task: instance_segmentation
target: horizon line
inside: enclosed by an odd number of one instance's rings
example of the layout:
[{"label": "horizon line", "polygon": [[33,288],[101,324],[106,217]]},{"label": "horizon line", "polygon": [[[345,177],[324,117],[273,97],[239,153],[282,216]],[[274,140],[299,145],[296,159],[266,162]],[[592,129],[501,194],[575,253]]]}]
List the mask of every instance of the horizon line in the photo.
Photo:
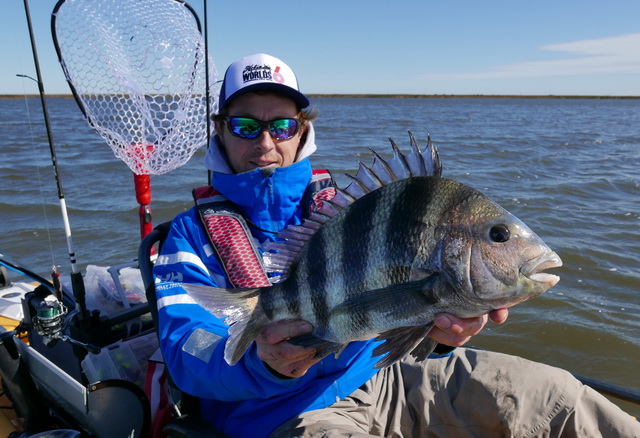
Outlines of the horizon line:
[{"label": "horizon line", "polygon": [[[306,93],[306,96],[314,98],[334,97],[337,98],[545,98],[568,99],[640,99],[640,95],[566,95],[544,94],[452,94],[419,94],[399,93],[395,94],[391,93]],[[40,97],[40,94],[0,94],[0,99],[35,98]],[[73,98],[72,93],[66,94],[45,94],[45,97],[66,98]]]}]

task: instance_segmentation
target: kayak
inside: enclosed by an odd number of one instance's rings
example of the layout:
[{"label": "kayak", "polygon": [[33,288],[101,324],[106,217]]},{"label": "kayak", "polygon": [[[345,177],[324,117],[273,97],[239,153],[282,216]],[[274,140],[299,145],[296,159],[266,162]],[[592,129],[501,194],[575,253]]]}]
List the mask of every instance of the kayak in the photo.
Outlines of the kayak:
[{"label": "kayak", "polygon": [[[143,437],[148,435],[150,424],[150,405],[144,390],[144,372],[148,358],[157,350],[157,341],[147,302],[123,306],[123,310],[107,315],[103,314],[85,321],[77,321],[77,312],[68,310],[66,305],[71,303],[68,292],[63,289],[64,296],[59,301],[51,291],[51,284],[19,281],[15,282],[6,279],[0,290],[0,374],[8,403],[13,409],[5,410],[0,422],[0,431],[38,433],[54,430],[65,430],[67,434],[110,437],[117,436]],[[146,348],[130,348],[136,341]],[[1,257],[0,264],[9,263]]]}]

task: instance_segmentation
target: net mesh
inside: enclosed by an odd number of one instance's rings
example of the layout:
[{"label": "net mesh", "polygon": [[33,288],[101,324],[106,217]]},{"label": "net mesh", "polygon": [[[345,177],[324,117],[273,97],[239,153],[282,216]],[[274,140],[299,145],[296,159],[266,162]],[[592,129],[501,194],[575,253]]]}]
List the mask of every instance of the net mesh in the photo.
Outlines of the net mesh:
[{"label": "net mesh", "polygon": [[[53,22],[54,39],[63,70],[89,123],[107,142],[117,157],[124,161],[135,174],[163,174],[179,167],[186,163],[198,148],[207,143],[207,123],[205,50],[197,19],[184,2],[172,0],[67,0],[55,10]],[[209,61],[209,83],[216,83],[217,75],[214,64]],[[217,99],[211,99],[210,109],[215,112]],[[210,96],[217,96],[216,90],[211,90]]]}]

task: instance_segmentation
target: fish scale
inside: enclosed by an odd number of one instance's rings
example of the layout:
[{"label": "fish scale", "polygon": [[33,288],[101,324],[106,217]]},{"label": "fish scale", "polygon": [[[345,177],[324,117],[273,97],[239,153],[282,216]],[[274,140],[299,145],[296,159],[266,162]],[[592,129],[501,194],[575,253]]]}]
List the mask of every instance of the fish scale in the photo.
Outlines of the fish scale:
[{"label": "fish scale", "polygon": [[293,344],[316,348],[316,358],[332,353],[338,355],[350,341],[374,338],[382,342],[372,353],[380,357],[375,367],[386,367],[410,353],[418,360],[424,359],[437,344],[426,336],[437,313],[446,312],[462,317],[478,316],[498,308],[509,307],[543,292],[558,281],[558,277],[542,272],[548,268],[561,266],[561,260],[521,221],[476,190],[459,182],[442,178],[438,154],[430,140],[422,152],[411,135],[412,153],[404,156],[392,141],[394,156],[388,162],[375,153],[372,168],[362,165],[347,189],[337,189],[335,197],[323,203],[323,207],[304,222],[277,234],[287,242],[265,245],[266,250],[273,252],[270,260],[283,271],[283,281],[270,287],[230,291],[198,285],[183,284],[184,288],[194,301],[226,320],[230,327],[225,347],[225,361],[235,364],[262,330],[271,322],[287,319],[304,319],[313,325],[313,333],[290,340]]},{"label": "fish scale", "polygon": [[[308,248],[314,249],[314,256],[303,252],[301,260],[292,273],[295,277],[332,279],[322,284],[308,284],[309,291],[314,308],[312,313],[302,316],[308,318],[314,314],[318,330],[327,330],[330,321],[316,308],[329,296],[338,297],[342,300],[357,296],[365,291],[385,287],[390,284],[407,282],[410,278],[411,266],[420,246],[415,244],[423,233],[417,230],[412,234],[401,233],[388,239],[389,230],[403,230],[415,228],[405,224],[415,217],[423,217],[430,204],[430,196],[426,197],[425,202],[409,202],[436,188],[440,179],[435,179],[425,184],[416,184],[417,180],[407,180],[383,188],[360,201],[357,209],[345,210],[344,214],[339,214],[310,240]],[[344,245],[340,249],[343,253],[342,259],[343,263],[342,269],[328,270],[323,269],[324,260],[331,256],[319,257],[316,250],[329,239],[325,235],[353,236],[349,245]],[[370,318],[373,313],[371,306],[367,304],[350,316],[344,331],[355,331],[355,326],[360,331],[372,326]],[[383,205],[387,198],[397,199],[393,206]],[[329,294],[312,293],[316,290],[329,290]],[[342,291],[333,282],[344,287]],[[376,233],[371,230],[380,231],[382,227],[383,233]],[[326,272],[333,272],[333,275],[326,276]]]}]

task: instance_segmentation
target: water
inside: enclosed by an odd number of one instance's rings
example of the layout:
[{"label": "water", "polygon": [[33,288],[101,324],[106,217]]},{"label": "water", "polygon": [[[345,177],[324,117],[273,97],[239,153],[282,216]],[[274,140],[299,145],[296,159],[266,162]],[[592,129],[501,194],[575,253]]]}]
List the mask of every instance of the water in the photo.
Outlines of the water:
[{"label": "water", "polygon": [[[562,279],[558,285],[541,296],[513,308],[506,325],[490,325],[472,341],[474,345],[525,357],[640,391],[640,261],[640,100],[554,99],[467,99],[315,98],[320,114],[315,124],[319,149],[313,158],[314,166],[331,169],[341,184],[347,182],[341,173],[355,170],[358,160],[371,163],[370,149],[389,151],[387,137],[393,137],[400,146],[408,146],[408,129],[423,143],[429,133],[440,150],[445,175],[480,189],[532,227],[562,258],[565,266],[557,270]],[[73,99],[50,98],[48,104],[78,260],[82,268],[87,264],[111,265],[136,258],[139,238],[138,216],[131,171],[113,155],[104,141],[85,123]],[[54,263],[68,273],[67,253],[39,99],[0,100],[3,117],[0,121],[0,225],[0,250],[44,276]],[[200,149],[187,165],[166,175],[152,177],[154,223],[164,222],[192,205],[190,189],[207,183]],[[630,412],[640,416],[640,406],[618,403]]]}]

